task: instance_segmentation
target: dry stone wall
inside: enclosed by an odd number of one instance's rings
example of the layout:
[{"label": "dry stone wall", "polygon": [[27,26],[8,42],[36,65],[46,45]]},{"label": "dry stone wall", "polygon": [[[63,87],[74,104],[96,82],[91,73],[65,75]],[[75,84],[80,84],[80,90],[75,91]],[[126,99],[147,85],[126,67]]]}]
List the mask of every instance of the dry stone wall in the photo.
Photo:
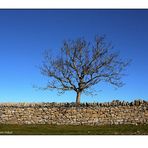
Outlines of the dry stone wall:
[{"label": "dry stone wall", "polygon": [[108,125],[117,124],[147,124],[148,122],[148,102],[143,100],[136,100],[132,102],[128,102],[120,101],[116,100],[109,103],[87,103],[79,104],[81,105],[76,107],[74,103],[11,103],[1,103],[0,106],[0,124],[47,124],[68,125],[103,125],[110,124]]}]

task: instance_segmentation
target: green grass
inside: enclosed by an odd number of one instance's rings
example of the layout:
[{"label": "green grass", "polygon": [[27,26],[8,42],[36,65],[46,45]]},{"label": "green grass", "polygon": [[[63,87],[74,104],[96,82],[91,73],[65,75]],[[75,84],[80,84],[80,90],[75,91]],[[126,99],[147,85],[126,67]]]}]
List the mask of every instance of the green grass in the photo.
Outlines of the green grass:
[{"label": "green grass", "polygon": [[148,125],[115,125],[97,126],[73,126],[67,125],[69,126],[63,125],[38,125],[13,125],[7,124],[9,125],[3,124],[1,124],[0,127],[0,134],[3,135],[148,135]]}]

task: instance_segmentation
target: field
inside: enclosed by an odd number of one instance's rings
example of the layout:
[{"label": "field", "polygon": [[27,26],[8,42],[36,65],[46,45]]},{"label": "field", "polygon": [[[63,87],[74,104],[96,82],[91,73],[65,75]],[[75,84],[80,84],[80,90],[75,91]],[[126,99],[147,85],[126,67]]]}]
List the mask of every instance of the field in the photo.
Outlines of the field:
[{"label": "field", "polygon": [[148,125],[115,125],[97,126],[83,126],[85,125],[79,126],[75,126],[57,125],[34,125],[10,125],[1,124],[0,127],[0,135],[148,135]]}]

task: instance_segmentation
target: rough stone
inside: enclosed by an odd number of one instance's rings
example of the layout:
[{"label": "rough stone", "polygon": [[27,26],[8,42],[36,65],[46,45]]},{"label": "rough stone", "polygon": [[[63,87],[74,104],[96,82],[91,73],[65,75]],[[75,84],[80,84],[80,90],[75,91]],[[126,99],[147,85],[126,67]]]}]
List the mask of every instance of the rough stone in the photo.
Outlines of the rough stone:
[{"label": "rough stone", "polygon": [[0,124],[47,124],[68,125],[94,125],[115,124],[148,124],[148,102],[143,100],[136,100],[132,102],[128,102],[116,100],[115,100],[111,102],[101,103],[84,103],[79,105],[81,106],[77,107],[76,107],[74,103],[12,103],[1,103],[0,106]]}]

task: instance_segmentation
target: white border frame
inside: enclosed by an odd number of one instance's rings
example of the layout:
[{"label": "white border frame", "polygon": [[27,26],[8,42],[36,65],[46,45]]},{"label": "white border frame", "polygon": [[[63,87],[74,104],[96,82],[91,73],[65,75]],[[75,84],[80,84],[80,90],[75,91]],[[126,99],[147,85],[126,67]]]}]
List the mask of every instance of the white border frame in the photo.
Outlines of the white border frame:
[{"label": "white border frame", "polygon": [[[111,147],[116,148],[122,148],[135,147],[133,148],[146,147],[148,144],[148,136],[0,136],[0,146],[4,148],[10,147],[13,148],[18,148],[22,147],[24,148],[28,147],[28,148],[32,147],[39,148],[46,147],[69,148],[73,147],[74,148],[83,148],[81,147],[88,148],[102,147],[105,148]],[[86,0],[0,0],[0,8],[3,9],[56,9],[72,9],[105,9],[136,9],[140,9],[142,8],[147,9],[148,7],[148,1],[144,0],[90,0],[92,1]]]},{"label": "white border frame", "polygon": [[115,8],[117,9],[122,8],[122,9],[126,8],[130,9],[148,8],[148,1],[146,0],[0,0],[0,8],[5,8],[9,9],[11,8],[16,9],[20,8],[27,9],[29,8],[34,9],[39,8],[50,9],[48,8],[57,9],[61,8],[64,9],[74,8],[81,9],[92,8],[99,9],[97,8],[104,9],[111,9]]}]

